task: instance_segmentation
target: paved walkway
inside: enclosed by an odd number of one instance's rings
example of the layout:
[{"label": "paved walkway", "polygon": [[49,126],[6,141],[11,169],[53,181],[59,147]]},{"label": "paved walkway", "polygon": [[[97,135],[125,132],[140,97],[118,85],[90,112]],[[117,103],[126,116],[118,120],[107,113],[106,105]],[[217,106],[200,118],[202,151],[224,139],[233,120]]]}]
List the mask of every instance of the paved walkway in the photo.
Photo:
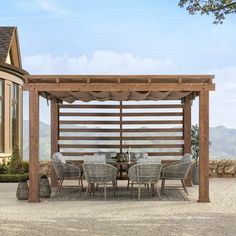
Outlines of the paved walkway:
[{"label": "paved walkway", "polygon": [[227,178],[227,179],[210,179],[211,203],[197,203],[198,189],[198,185],[189,189],[189,201],[95,201],[44,201],[38,204],[30,204],[24,201],[18,201],[15,196],[15,192],[17,184],[0,184],[0,235],[3,236],[13,235],[20,236],[28,235],[32,236],[37,235],[62,236],[73,235],[99,235],[103,236],[110,235],[125,235],[129,236],[150,235],[160,236],[164,235],[199,235],[216,236],[220,235],[229,236],[236,236],[236,179]]}]

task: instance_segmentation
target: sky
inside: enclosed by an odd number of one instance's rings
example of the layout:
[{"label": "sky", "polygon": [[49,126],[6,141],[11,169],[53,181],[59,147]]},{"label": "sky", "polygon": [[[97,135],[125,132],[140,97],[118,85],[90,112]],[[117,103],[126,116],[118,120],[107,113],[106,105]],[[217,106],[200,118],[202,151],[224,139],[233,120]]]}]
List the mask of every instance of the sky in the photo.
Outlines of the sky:
[{"label": "sky", "polygon": [[[236,25],[236,15],[227,16],[225,22],[221,25],[213,25],[213,16],[203,16],[199,14],[192,16],[183,8],[179,8],[177,0],[83,0],[0,0],[2,10],[0,16],[0,26],[17,26],[19,37],[23,66],[30,74],[215,74],[216,91],[210,94],[210,127],[223,125],[229,128],[236,128]],[[41,101],[41,111],[40,120],[49,123],[50,113],[45,101]],[[197,110],[198,104],[196,100],[193,105],[193,123],[197,122],[198,116]],[[28,119],[28,107],[27,94],[25,92],[24,119]]]}]

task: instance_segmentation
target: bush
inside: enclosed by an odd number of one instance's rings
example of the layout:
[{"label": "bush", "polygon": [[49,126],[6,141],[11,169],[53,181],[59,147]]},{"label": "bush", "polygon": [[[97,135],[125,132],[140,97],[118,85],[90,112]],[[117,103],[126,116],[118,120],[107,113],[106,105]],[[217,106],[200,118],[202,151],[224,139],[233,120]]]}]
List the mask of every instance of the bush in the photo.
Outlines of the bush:
[{"label": "bush", "polygon": [[0,174],[7,174],[9,170],[9,163],[2,162],[4,163],[0,164]]},{"label": "bush", "polygon": [[24,172],[23,169],[22,162],[23,162],[18,145],[15,145],[10,161],[9,166],[9,173],[12,174],[20,174]]},{"label": "bush", "polygon": [[23,173],[29,173],[29,162],[27,161],[22,161],[22,165]]},{"label": "bush", "polygon": [[1,174],[0,177],[0,182],[16,182],[25,181],[29,179],[29,174],[27,173],[25,174]]}]

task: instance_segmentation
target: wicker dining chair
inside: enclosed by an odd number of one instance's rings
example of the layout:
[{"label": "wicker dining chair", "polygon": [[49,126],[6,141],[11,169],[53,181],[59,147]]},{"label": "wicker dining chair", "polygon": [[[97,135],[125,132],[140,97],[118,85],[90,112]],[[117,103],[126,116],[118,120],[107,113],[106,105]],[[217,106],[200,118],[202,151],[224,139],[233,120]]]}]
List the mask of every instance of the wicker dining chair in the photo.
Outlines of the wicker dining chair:
[{"label": "wicker dining chair", "polygon": [[165,185],[165,181],[168,180],[180,180],[182,184],[182,186],[168,186],[167,188],[171,189],[174,188],[183,188],[186,194],[188,195],[188,192],[185,183],[186,178],[187,178],[192,165],[192,158],[190,154],[185,154],[180,161],[172,163],[172,164],[165,165],[162,169],[162,174],[161,178],[162,178],[161,192],[164,193]]},{"label": "wicker dining chair", "polygon": [[159,189],[157,185],[157,183],[159,180],[161,172],[162,166],[161,164],[153,163],[147,163],[143,164],[137,164],[130,167],[128,172],[129,178],[131,182],[131,197],[133,193],[133,186],[134,184],[138,184],[138,200],[140,200],[141,190],[141,186],[142,184],[147,185],[151,184],[152,193],[155,195],[155,189],[156,187],[156,192],[159,199],[160,199],[160,194]]},{"label": "wicker dining chair", "polygon": [[55,195],[61,190],[64,180],[78,180],[78,184],[80,188],[80,185],[83,192],[83,170],[81,166],[70,164],[66,163],[62,154],[58,152],[56,153],[54,153],[52,157],[52,165],[55,171],[59,184],[57,185],[57,189]]},{"label": "wicker dining chair", "polygon": [[85,178],[88,183],[88,186],[86,190],[85,199],[86,199],[89,191],[91,195],[91,191],[92,191],[94,196],[95,188],[96,183],[97,184],[105,186],[104,187],[104,198],[106,201],[106,187],[108,184],[112,184],[113,188],[114,196],[115,196],[116,187],[117,169],[117,168],[109,164],[97,163],[83,163],[82,165],[83,167]]}]

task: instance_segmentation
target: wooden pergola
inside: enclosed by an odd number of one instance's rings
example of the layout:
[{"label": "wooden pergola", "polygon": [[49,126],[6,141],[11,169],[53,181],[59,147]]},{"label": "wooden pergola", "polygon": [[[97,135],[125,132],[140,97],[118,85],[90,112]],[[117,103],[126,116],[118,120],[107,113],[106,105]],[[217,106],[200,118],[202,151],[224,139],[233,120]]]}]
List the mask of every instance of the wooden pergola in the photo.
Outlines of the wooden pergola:
[{"label": "wooden pergola", "polygon": [[[123,140],[145,140],[149,139],[156,140],[183,140],[183,144],[158,144],[154,145],[146,144],[141,144],[141,148],[164,148],[165,150],[169,148],[181,148],[181,151],[169,152],[153,152],[148,154],[155,156],[179,156],[185,153],[191,153],[191,108],[192,100],[199,95],[200,158],[199,163],[200,164],[199,202],[209,202],[209,177],[208,173],[209,157],[209,91],[215,91],[215,86],[213,82],[214,75],[25,75],[24,91],[29,91],[29,133],[30,137],[29,152],[30,171],[29,182],[29,202],[39,202],[39,189],[38,185],[39,171],[39,95],[51,101],[51,153],[64,149],[64,155],[73,156],[91,154],[87,152],[65,152],[66,148],[117,148],[121,151],[129,146],[137,149],[137,145],[127,145],[123,144]],[[92,124],[100,124],[119,125],[119,129],[91,129],[83,130],[83,132],[119,132],[119,135],[114,137],[103,137],[91,136],[87,137],[77,136],[61,136],[60,133],[65,132],[81,132],[81,128],[66,129],[59,126],[65,124]],[[140,132],[136,130],[121,127],[129,124],[165,124],[172,125],[181,124],[182,128],[139,129],[143,132],[167,132],[167,135],[155,137],[127,137],[122,134],[126,132]],[[59,144],[59,140],[118,140],[120,144],[112,145],[89,145]],[[120,120],[96,121],[61,120],[60,117],[64,117],[87,116],[117,116]],[[59,109],[72,109],[79,108],[104,109],[111,108],[118,109],[118,113],[112,114],[102,112],[98,113],[65,112]],[[143,101],[143,100],[158,101],[163,100],[180,101],[180,104],[175,104],[125,105],[121,102],[130,100]],[[142,109],[148,108],[163,109],[182,109],[181,112],[168,112],[139,113],[133,112],[124,114],[123,109],[137,109]],[[72,102],[77,100],[88,101],[96,100],[103,101],[111,100],[119,101],[119,105],[77,105]],[[124,116],[136,117],[141,116],[174,117],[178,116],[182,119],[151,120],[123,120]],[[55,177],[55,173],[52,170],[51,182],[52,186],[58,185]],[[168,135],[172,132],[182,132],[182,136]]]}]

